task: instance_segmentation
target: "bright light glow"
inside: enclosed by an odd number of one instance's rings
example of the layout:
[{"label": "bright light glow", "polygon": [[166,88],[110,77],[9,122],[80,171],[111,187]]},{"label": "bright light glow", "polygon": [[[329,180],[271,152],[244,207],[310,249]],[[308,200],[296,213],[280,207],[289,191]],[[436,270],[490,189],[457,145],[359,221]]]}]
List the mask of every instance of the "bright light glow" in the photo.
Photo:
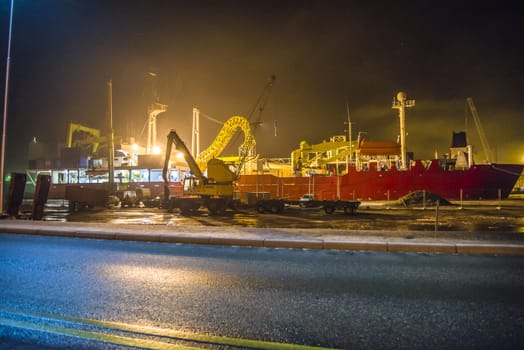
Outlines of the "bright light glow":
[{"label": "bright light glow", "polygon": [[184,159],[184,156],[182,152],[178,152],[176,156],[178,159]]},{"label": "bright light glow", "polygon": [[211,280],[215,278],[212,274],[200,271],[196,269],[184,268],[167,268],[147,266],[140,266],[120,264],[121,265],[112,265],[108,267],[103,267],[100,271],[103,277],[110,281],[111,285],[118,289],[119,284],[129,285],[135,288],[143,288],[142,286],[150,284],[159,285],[163,288],[172,288],[174,284],[179,288],[184,287],[193,289],[195,285],[206,285]]},{"label": "bright light glow", "polygon": [[139,149],[139,145],[135,143],[134,142],[131,146],[132,150],[137,151]]},{"label": "bright light glow", "polygon": [[155,154],[161,154],[161,150],[160,147],[156,146],[154,146],[152,150],[152,153]]}]

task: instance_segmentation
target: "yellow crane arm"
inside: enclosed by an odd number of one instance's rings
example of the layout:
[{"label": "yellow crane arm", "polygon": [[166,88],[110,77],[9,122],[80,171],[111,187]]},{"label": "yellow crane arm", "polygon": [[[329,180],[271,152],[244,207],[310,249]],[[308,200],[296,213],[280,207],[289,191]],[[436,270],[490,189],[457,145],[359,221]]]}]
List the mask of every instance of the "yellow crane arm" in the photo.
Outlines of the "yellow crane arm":
[{"label": "yellow crane arm", "polygon": [[93,144],[93,152],[96,152],[99,145],[100,135],[100,130],[92,128],[79,124],[70,122],[66,143],[67,148],[73,147],[73,135],[77,132],[84,132],[92,136],[92,141],[88,142]]},{"label": "yellow crane arm", "polygon": [[201,170],[205,169],[208,161],[220,155],[231,140],[237,130],[241,129],[244,135],[244,141],[240,148],[240,156],[244,157],[253,153],[256,145],[255,139],[252,133],[249,121],[244,116],[233,116],[225,122],[217,136],[209,147],[198,155],[196,160]]}]

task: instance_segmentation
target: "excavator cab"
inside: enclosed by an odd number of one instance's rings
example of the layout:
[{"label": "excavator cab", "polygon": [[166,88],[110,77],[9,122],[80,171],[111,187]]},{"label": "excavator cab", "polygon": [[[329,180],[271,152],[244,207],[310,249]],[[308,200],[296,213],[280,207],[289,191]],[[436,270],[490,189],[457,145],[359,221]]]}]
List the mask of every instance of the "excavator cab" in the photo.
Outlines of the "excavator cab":
[{"label": "excavator cab", "polygon": [[194,193],[196,188],[198,188],[200,184],[200,180],[192,176],[188,176],[190,177],[185,177],[183,180],[183,192],[186,193]]}]

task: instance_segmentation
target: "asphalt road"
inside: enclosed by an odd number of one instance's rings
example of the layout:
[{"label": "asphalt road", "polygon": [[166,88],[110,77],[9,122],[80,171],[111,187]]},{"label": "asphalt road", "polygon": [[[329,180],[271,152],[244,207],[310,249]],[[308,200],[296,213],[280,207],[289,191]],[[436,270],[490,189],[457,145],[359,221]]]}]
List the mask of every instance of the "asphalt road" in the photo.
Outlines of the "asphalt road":
[{"label": "asphalt road", "polygon": [[[217,349],[238,349],[231,344],[238,340],[241,348],[265,348],[251,346],[253,340],[270,342],[279,348],[285,343],[340,348],[421,349],[491,349],[495,348],[520,349],[524,343],[524,259],[519,257],[467,256],[436,254],[390,253],[223,247],[109,241],[0,234],[0,334],[4,343],[17,335],[41,346],[104,348],[90,334],[104,331],[113,342],[116,335],[132,340],[143,339]],[[101,320],[119,323],[101,324]]]}]

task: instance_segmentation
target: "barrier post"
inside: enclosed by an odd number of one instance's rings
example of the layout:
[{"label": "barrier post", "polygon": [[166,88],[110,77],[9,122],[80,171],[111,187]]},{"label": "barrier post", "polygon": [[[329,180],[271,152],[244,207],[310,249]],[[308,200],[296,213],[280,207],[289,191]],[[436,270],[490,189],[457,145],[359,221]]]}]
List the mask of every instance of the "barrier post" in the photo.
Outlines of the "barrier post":
[{"label": "barrier post", "polygon": [[50,175],[45,175],[41,174],[37,176],[37,180],[33,202],[32,212],[32,216],[31,216],[33,220],[42,220],[44,212],[44,208],[47,201],[49,191],[50,187]]},{"label": "barrier post", "polygon": [[435,232],[438,232],[439,218],[439,200],[436,201],[435,218]]},{"label": "barrier post", "polygon": [[25,184],[28,176],[24,173],[16,173],[12,172],[11,175],[7,200],[6,211],[8,216],[16,218],[19,216],[19,209],[23,199],[25,188]]}]

